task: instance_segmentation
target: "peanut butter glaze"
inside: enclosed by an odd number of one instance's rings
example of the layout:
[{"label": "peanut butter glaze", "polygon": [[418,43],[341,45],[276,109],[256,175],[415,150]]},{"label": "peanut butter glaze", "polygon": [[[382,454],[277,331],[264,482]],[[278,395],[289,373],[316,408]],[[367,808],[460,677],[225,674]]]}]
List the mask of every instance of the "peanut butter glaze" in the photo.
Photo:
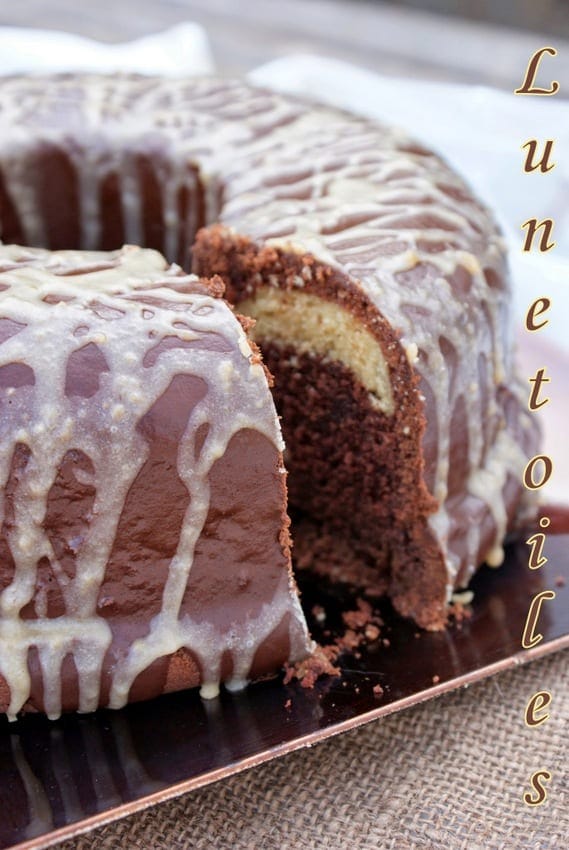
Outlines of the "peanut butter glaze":
[{"label": "peanut butter glaze", "polygon": [[[291,578],[287,539],[282,530],[286,516],[282,442],[265,372],[237,319],[212,286],[169,266],[157,252],[128,247],[110,254],[43,251],[9,246],[0,249],[0,369],[2,394],[0,479],[3,493],[1,534],[0,673],[10,700],[2,707],[12,718],[24,707],[40,708],[53,718],[65,707],[89,712],[101,704],[124,706],[132,689],[138,698],[159,694],[166,688],[201,684],[205,696],[214,694],[222,678],[233,688],[309,651],[310,644]],[[289,625],[270,646],[269,659],[261,657],[264,643],[284,621]],[[180,665],[181,651],[187,652],[192,664]]]}]

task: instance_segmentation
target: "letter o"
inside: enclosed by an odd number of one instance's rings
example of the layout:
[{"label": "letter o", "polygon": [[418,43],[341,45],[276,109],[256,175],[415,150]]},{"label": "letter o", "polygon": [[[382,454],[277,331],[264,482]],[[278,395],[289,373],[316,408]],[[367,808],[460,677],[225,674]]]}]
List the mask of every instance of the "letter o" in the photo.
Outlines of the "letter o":
[{"label": "letter o", "polygon": [[[526,488],[530,490],[537,490],[544,486],[551,477],[553,470],[553,463],[550,457],[546,455],[536,455],[527,464],[524,471],[523,481]],[[534,472],[540,461],[543,465],[543,469],[540,478],[536,481]]]}]

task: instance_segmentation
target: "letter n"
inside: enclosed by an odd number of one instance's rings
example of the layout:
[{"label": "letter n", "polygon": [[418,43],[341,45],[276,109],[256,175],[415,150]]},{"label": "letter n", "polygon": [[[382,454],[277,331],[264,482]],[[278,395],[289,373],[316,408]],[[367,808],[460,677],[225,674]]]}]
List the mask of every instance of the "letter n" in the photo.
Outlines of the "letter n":
[{"label": "letter n", "polygon": [[533,241],[537,231],[543,228],[539,245],[539,252],[546,252],[552,249],[556,243],[549,240],[553,229],[554,223],[552,219],[546,219],[539,221],[535,218],[528,220],[521,225],[522,229],[527,228],[527,233],[523,248],[524,253],[532,250]]}]

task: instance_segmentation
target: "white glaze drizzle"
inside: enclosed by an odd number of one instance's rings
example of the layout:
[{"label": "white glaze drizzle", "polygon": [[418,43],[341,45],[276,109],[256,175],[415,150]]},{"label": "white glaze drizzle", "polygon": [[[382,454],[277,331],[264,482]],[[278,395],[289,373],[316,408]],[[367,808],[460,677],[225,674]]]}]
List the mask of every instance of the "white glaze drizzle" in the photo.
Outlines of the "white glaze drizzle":
[{"label": "white glaze drizzle", "polygon": [[[6,487],[16,446],[26,445],[31,455],[19,478],[13,501],[13,525],[7,537],[15,566],[13,578],[0,595],[0,671],[10,690],[9,716],[14,718],[29,697],[31,683],[26,661],[31,646],[37,649],[42,675],[46,714],[55,718],[61,711],[61,667],[66,656],[72,653],[78,673],[79,711],[93,711],[99,703],[102,662],[113,637],[109,623],[97,613],[97,602],[121,514],[130,488],[149,453],[136,425],[168,388],[175,375],[186,374],[203,379],[208,392],[192,411],[178,451],[178,473],[191,497],[165,584],[160,612],[150,625],[148,635],[135,641],[114,670],[110,702],[113,707],[124,705],[135,676],[157,659],[188,646],[202,665],[205,688],[218,685],[220,659],[227,649],[234,657],[234,677],[245,683],[255,652],[272,629],[290,613],[291,657],[305,653],[310,644],[291,578],[284,571],[281,585],[257,617],[228,623],[224,633],[207,622],[195,622],[179,612],[193,560],[193,551],[209,511],[209,473],[216,460],[222,457],[232,437],[242,429],[256,429],[282,451],[282,440],[263,368],[255,360],[243,330],[223,300],[183,290],[197,280],[168,265],[157,252],[128,247],[113,253],[32,250],[8,246],[0,249],[0,315],[23,327],[0,346],[0,367],[14,363],[26,364],[33,372],[34,384],[7,388],[0,425],[0,486]],[[94,472],[87,478],[96,492],[88,534],[77,552],[75,576],[71,579],[61,568],[44,525],[49,493],[66,452],[78,450],[91,460]],[[89,398],[68,397],[65,392],[66,370],[71,354],[93,341],[107,359],[108,373],[101,373],[99,391]],[[36,598],[37,564],[42,557],[48,558],[65,602],[65,616],[33,620],[21,618],[22,609]],[[163,350],[151,368],[144,365],[145,355],[163,339],[174,336],[195,346]],[[209,427],[197,461],[195,446],[196,431],[206,422]],[[224,350],[211,350],[204,342],[211,333],[225,340]],[[219,381],[219,369],[230,372],[231,380]]]}]

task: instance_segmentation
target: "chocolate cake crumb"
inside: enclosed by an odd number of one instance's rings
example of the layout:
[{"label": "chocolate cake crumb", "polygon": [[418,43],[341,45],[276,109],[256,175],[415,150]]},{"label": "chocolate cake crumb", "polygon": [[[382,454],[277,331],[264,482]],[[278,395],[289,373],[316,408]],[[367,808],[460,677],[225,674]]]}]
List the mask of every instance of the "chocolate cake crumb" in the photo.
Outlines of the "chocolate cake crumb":
[{"label": "chocolate cake crumb", "polygon": [[472,617],[472,610],[469,606],[465,606],[462,602],[454,601],[449,605],[448,616],[449,621],[453,620],[460,627],[462,623]]},{"label": "chocolate cake crumb", "polygon": [[363,636],[351,629],[347,629],[342,636],[337,637],[335,640],[336,645],[342,650],[351,651],[357,648],[361,644]]},{"label": "chocolate cake crumb", "polygon": [[[371,604],[363,598],[356,599],[357,610],[342,612],[343,623],[348,627],[344,634],[335,639],[335,644],[343,650],[348,651],[355,651],[365,643],[376,641],[380,634],[379,626],[384,624],[381,617],[373,611]],[[354,652],[356,658],[360,658],[362,653]]]},{"label": "chocolate cake crumb", "polygon": [[323,675],[332,676],[340,676],[341,672],[340,668],[334,666],[332,662],[336,660],[340,651],[339,647],[333,646],[317,646],[314,652],[306,659],[293,665],[285,664],[285,675],[283,683],[286,685],[294,679],[298,680],[301,686],[307,688],[313,688],[315,683],[319,677]]},{"label": "chocolate cake crumb", "polygon": [[367,640],[371,642],[377,640],[380,634],[380,630],[377,625],[375,625],[372,623],[368,623],[365,627],[364,634]]},{"label": "chocolate cake crumb", "polygon": [[380,684],[375,684],[372,690],[375,697],[380,698],[384,695],[384,690]]},{"label": "chocolate cake crumb", "polygon": [[357,602],[358,610],[354,611],[347,611],[342,614],[342,618],[347,627],[354,630],[362,629],[371,621],[372,615],[372,608],[369,603],[362,599],[358,599]]}]

